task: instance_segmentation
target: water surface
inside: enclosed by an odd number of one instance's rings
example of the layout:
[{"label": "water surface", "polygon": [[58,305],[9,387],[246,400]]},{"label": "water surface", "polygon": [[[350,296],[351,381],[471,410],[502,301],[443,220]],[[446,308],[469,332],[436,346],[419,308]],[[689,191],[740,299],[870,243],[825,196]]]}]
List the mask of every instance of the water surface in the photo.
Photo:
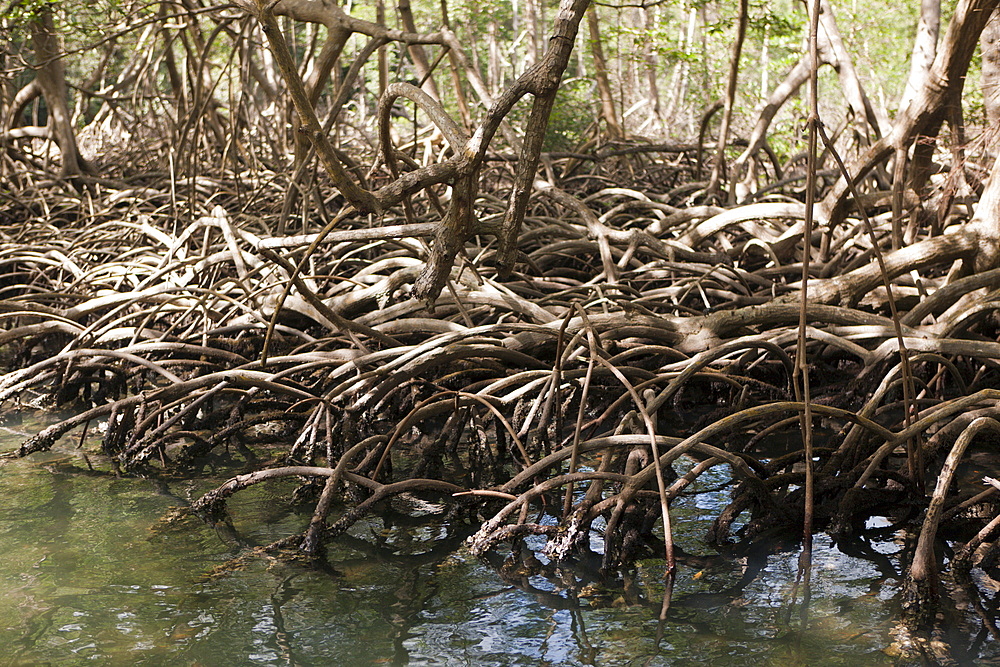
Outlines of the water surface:
[{"label": "water surface", "polygon": [[[545,568],[505,577],[461,548],[461,538],[431,516],[413,519],[391,512],[358,524],[330,548],[328,571],[307,569],[259,557],[233,562],[251,548],[303,529],[309,514],[288,508],[289,482],[263,484],[240,493],[230,502],[232,524],[217,529],[195,520],[163,532],[161,519],[171,507],[186,505],[226,476],[189,480],[120,479],[91,471],[77,450],[63,449],[4,464],[0,471],[0,637],[5,649],[0,664],[339,665],[407,664],[422,665],[747,665],[887,665],[898,582],[891,556],[899,547],[891,533],[863,558],[841,552],[822,536],[817,540],[812,608],[804,630],[789,605],[798,554],[794,547],[761,556],[762,571],[747,556],[721,558],[701,542],[708,522],[728,498],[726,490],[677,500],[672,511],[680,545],[690,557],[681,567],[666,623],[656,621],[663,593],[662,561],[641,561],[627,578],[602,583],[588,562],[574,568]],[[726,481],[721,468],[704,485]]]}]

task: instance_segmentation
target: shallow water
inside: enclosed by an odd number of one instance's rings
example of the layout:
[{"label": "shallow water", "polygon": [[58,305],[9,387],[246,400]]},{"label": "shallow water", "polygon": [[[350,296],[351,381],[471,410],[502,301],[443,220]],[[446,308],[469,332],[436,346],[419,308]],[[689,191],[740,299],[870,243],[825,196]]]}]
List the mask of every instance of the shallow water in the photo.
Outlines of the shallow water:
[{"label": "shallow water", "polygon": [[[417,522],[392,514],[358,524],[330,549],[331,571],[321,572],[254,558],[242,568],[213,575],[213,570],[249,548],[303,529],[309,516],[286,509],[289,484],[261,485],[238,494],[231,502],[232,525],[219,531],[195,520],[164,533],[157,526],[169,507],[186,504],[218,483],[220,479],[181,480],[119,479],[89,472],[82,456],[72,450],[36,455],[0,467],[0,641],[5,647],[0,664],[339,665],[403,664],[426,665],[747,665],[892,665],[885,652],[896,616],[894,597],[898,582],[891,557],[900,538],[890,534],[874,546],[884,561],[845,555],[822,536],[817,538],[812,606],[805,631],[788,607],[799,553],[793,549],[760,557],[767,565],[758,572],[746,558],[720,558],[701,543],[707,523],[727,499],[725,490],[677,500],[672,510],[679,545],[692,556],[680,568],[667,621],[658,629],[657,617],[663,592],[662,561],[640,561],[630,581],[564,585],[585,576],[585,568],[526,575],[515,586],[461,548],[461,539],[426,517]],[[705,485],[726,481],[721,468]]]}]

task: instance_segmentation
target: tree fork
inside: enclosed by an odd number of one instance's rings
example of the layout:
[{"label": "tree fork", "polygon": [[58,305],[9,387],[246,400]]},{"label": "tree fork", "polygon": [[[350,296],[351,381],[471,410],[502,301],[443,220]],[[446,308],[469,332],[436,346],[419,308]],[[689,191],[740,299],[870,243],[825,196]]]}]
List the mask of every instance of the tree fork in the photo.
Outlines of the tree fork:
[{"label": "tree fork", "polygon": [[[1000,4],[1000,0],[961,0],[951,20],[943,42],[920,88],[909,105],[897,116],[891,132],[870,147],[851,168],[854,184],[860,183],[876,166],[887,159],[899,148],[908,149],[917,136],[936,137],[944,118],[942,110],[950,100],[959,99],[965,82],[965,77],[980,36],[990,17]],[[822,216],[828,226],[827,235],[839,224],[847,214],[850,189],[846,180],[841,178],[821,204]]]}]

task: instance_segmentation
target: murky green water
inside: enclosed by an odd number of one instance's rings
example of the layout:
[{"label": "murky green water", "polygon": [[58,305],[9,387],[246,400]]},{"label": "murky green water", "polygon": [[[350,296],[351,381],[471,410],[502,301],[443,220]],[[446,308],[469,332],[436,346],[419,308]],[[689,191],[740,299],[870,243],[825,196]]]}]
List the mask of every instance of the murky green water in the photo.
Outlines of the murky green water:
[{"label": "murky green water", "polygon": [[[657,646],[657,616],[662,595],[662,565],[654,560],[641,563],[630,580],[574,588],[582,595],[568,594],[563,583],[586,569],[527,576],[516,586],[505,582],[493,568],[469,556],[443,526],[425,523],[406,527],[378,517],[357,526],[331,550],[331,572],[316,572],[255,558],[243,569],[211,577],[212,570],[255,544],[262,544],[303,528],[309,517],[286,510],[288,485],[257,486],[232,500],[233,530],[219,531],[196,522],[163,534],[154,528],[167,508],[188,502],[219,482],[214,479],[168,482],[92,474],[75,451],[61,451],[5,464],[0,474],[0,664],[329,665],[409,664],[422,665],[747,665],[871,665],[892,664],[884,652],[895,613],[891,599],[898,584],[890,564],[844,555],[821,537],[817,546],[813,605],[806,631],[799,630],[797,613],[788,623],[788,599],[796,571],[797,551],[766,555],[766,567],[758,572],[743,559],[719,559],[699,543],[706,523],[726,498],[725,492],[678,501],[673,514],[681,547],[702,558],[681,567],[670,613]],[[877,550],[890,553],[897,548],[890,536]]]}]

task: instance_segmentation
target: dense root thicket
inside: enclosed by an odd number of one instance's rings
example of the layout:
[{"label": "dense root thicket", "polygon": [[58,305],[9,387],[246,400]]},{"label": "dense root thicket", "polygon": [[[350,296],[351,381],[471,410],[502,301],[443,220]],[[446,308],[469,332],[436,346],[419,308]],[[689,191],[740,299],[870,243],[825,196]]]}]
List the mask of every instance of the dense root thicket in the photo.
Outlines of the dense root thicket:
[{"label": "dense root thicket", "polygon": [[[867,99],[827,1],[811,1],[814,45],[769,97],[748,139],[729,139],[740,58],[734,43],[727,98],[705,112],[697,144],[656,144],[635,138],[617,115],[599,48],[592,53],[603,105],[596,123],[563,100],[562,114],[581,124],[572,152],[545,152],[549,123],[588,1],[563,0],[533,64],[509,81],[490,69],[489,86],[451,28],[418,33],[407,4],[398,5],[405,31],[362,20],[330,2],[238,0],[239,9],[162,4],[113,74],[101,72],[121,54],[109,46],[89,85],[111,83],[70,114],[53,4],[29,13],[34,48],[13,40],[0,55],[22,88],[0,79],[0,207],[0,405],[69,408],[73,416],[46,428],[2,456],[20,457],[101,432],[101,465],[119,475],[197,474],[227,453],[246,468],[189,508],[223,522],[229,497],[252,485],[283,477],[301,481],[290,502],[309,502],[311,521],[267,551],[310,560],[363,517],[391,503],[467,534],[470,552],[497,561],[500,575],[516,581],[569,560],[624,574],[638,558],[664,557],[668,605],[677,563],[698,567],[696,558],[673,545],[669,506],[678,496],[712,492],[698,479],[717,466],[730,477],[731,502],[714,517],[706,542],[747,558],[743,587],[763,568],[768,548],[802,539],[802,579],[808,587],[812,531],[827,531],[845,552],[859,547],[873,522],[907,532],[898,578],[904,579],[902,648],[955,609],[973,610],[990,636],[1000,637],[996,597],[1000,486],[992,454],[1000,427],[1000,167],[989,131],[966,143],[960,103],[975,46],[999,0],[960,0],[932,59],[914,70],[913,87],[891,121]],[[849,113],[827,137],[811,94],[808,157],[784,159],[768,147],[769,124],[822,63],[836,68]],[[388,57],[405,73],[409,53],[419,80],[390,82]],[[946,647],[936,640],[922,643],[924,657],[946,662]],[[946,121],[954,140],[948,154],[937,148]],[[710,119],[721,108],[722,128],[713,142]],[[438,96],[443,74],[447,68],[454,90]],[[1000,59],[985,40],[983,63]],[[364,79],[378,68],[377,96]],[[599,47],[597,15],[587,25]],[[187,81],[175,56],[184,47]]]},{"label": "dense root thicket", "polygon": [[[546,536],[545,554],[556,561],[583,555],[595,530],[603,536],[602,570],[611,571],[648,555],[674,552],[653,534],[669,503],[714,465],[732,471],[732,502],[715,520],[707,541],[749,547],[776,532],[801,533],[804,513],[804,460],[798,432],[804,404],[792,389],[799,313],[803,205],[796,190],[775,191],[765,200],[731,209],[693,203],[694,147],[642,146],[593,156],[551,159],[559,184],[540,183],[522,231],[515,274],[502,282],[496,277],[492,237],[475,237],[466,245],[440,297],[431,304],[409,295],[427,255],[442,192],[412,199],[408,219],[343,214],[338,193],[314,188],[319,213],[293,234],[275,235],[286,177],[262,171],[184,180],[145,177],[141,184],[102,180],[77,195],[53,182],[28,182],[0,211],[0,315],[9,370],[0,380],[3,402],[73,406],[78,413],[24,441],[14,457],[45,450],[75,429],[100,426],[103,451],[114,470],[134,475],[200,467],[223,447],[243,453],[253,468],[200,499],[193,509],[218,517],[232,493],[264,480],[295,476],[317,495],[310,526],[279,544],[312,555],[385,500],[419,496],[448,504],[452,522],[471,522],[470,549],[481,555],[531,534]],[[914,526],[918,538],[906,593],[916,621],[931,619],[940,573],[934,550],[946,529],[953,545],[948,574],[972,592],[968,571],[995,567],[998,483],[956,478],[956,467],[975,452],[988,452],[997,433],[1000,269],[974,270],[983,234],[960,201],[952,210],[949,228],[934,236],[937,220],[916,201],[911,218],[913,244],[885,255],[883,272],[860,219],[827,230],[810,241],[829,247],[809,283],[807,347],[816,433],[815,526],[849,541],[875,515]],[[502,214],[510,177],[502,160],[484,178],[495,186],[475,203],[483,224]],[[889,242],[889,217],[874,209],[874,239]]]}]

